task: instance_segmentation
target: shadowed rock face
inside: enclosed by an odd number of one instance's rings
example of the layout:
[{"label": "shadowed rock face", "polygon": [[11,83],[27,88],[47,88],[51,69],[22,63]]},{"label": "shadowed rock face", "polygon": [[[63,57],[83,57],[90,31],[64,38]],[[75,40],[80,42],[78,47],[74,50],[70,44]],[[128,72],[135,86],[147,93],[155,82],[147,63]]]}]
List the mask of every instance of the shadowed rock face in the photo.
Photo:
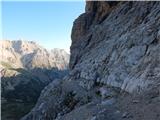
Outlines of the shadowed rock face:
[{"label": "shadowed rock face", "polygon": [[72,36],[71,34],[72,40],[78,40],[79,38],[87,33],[90,27],[91,26],[101,23],[107,16],[113,8],[114,7],[119,3],[117,2],[107,2],[103,1],[99,2],[97,1],[93,2],[87,1],[86,4],[85,13],[79,16],[74,22],[74,24],[72,30]]},{"label": "shadowed rock face", "polygon": [[[86,12],[81,15],[74,21],[74,25],[73,25],[71,37],[73,42],[72,41],[71,51],[73,47],[74,48],[75,45],[77,49],[78,49],[76,45],[80,43],[76,43],[83,37],[81,36],[84,36],[89,32],[91,27],[101,23],[109,14],[111,11],[119,2],[107,2],[103,1],[99,2],[97,1],[93,2],[87,1],[86,4],[85,11]],[[70,68],[72,69],[74,65],[74,63],[72,62],[76,61],[71,59],[70,62]],[[72,57],[70,58],[74,58],[75,53],[74,55],[74,53],[70,55],[74,56]],[[89,38],[90,40],[90,37]]]},{"label": "shadowed rock face", "polygon": [[74,22],[72,30],[72,44],[71,46],[70,71],[69,75],[60,81],[54,81],[44,89],[36,105],[29,114],[22,118],[22,120],[38,120],[36,119],[50,120],[54,119],[59,120],[107,120],[121,120],[125,119],[130,120],[142,120],[151,119],[156,120],[160,119],[160,109],[156,107],[160,105],[160,86],[159,88],[160,80],[160,38],[159,40],[160,32],[160,2],[99,2],[94,1],[86,3],[86,12],[79,16]]}]

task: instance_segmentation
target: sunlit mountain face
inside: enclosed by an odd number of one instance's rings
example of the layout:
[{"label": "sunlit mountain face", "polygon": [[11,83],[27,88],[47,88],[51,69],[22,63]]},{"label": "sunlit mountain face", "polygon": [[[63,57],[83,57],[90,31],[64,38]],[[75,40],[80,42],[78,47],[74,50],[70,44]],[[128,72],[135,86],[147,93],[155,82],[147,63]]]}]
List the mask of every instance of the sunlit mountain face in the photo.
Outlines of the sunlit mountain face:
[{"label": "sunlit mountain face", "polygon": [[4,120],[9,118],[18,119],[31,110],[38,98],[42,89],[51,82],[55,80],[56,79],[62,79],[68,72],[69,54],[65,51],[62,49],[53,49],[49,51],[36,43],[32,41],[24,41],[20,40],[16,41],[2,40],[0,42],[1,49],[0,56],[1,56],[0,63],[1,69],[1,73],[2,101],[2,117]]}]

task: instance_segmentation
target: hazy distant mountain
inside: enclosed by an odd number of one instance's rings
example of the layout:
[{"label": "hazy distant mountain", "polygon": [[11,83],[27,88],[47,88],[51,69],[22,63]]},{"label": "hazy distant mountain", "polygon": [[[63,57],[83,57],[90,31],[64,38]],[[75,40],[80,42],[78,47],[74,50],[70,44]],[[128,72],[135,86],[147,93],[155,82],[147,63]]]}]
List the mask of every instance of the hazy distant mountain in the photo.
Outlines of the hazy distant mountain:
[{"label": "hazy distant mountain", "polygon": [[[7,116],[11,116],[9,117],[13,118],[17,115],[17,118],[29,110],[24,111],[24,113],[19,111],[19,109],[25,109],[23,108],[16,108],[17,106],[16,107],[17,102],[24,103],[28,102],[32,104],[37,100],[42,89],[49,83],[55,79],[60,79],[64,77],[68,72],[69,54],[62,49],[53,49],[49,51],[36,43],[32,41],[23,41],[19,40],[17,41],[1,40],[0,43],[0,57],[1,55],[0,64],[2,80],[2,109],[4,109],[2,113],[2,117]],[[14,117],[12,116],[15,111],[13,111],[13,113],[8,113],[8,109],[10,112],[10,107],[5,107],[10,105],[7,104],[10,103],[15,106],[15,108],[21,113],[17,113]],[[4,118],[2,119],[6,119],[8,118]],[[7,113],[8,115],[5,114]]]},{"label": "hazy distant mountain", "polygon": [[5,41],[0,41],[0,46],[1,46],[0,50],[1,50],[0,54],[1,58],[1,62],[9,63],[15,68],[23,68],[32,69],[37,67],[42,68],[47,68],[49,69],[55,67],[59,69],[66,69],[68,66],[69,58],[69,54],[62,49],[57,49],[57,48],[50,51],[42,47],[36,43],[32,41],[20,41],[22,40],[15,41],[3,40]]}]

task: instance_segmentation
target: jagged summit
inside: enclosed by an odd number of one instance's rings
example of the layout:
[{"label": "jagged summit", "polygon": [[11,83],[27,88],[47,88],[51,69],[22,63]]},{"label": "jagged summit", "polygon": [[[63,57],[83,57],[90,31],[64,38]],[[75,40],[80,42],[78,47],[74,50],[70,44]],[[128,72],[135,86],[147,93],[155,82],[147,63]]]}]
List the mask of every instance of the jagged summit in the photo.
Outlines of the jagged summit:
[{"label": "jagged summit", "polygon": [[6,40],[2,40],[0,41],[1,51],[0,55],[1,57],[1,61],[10,62],[8,63],[14,64],[15,67],[22,67],[30,69],[32,68],[39,67],[49,68],[56,67],[59,69],[63,69],[67,68],[69,60],[69,55],[65,50],[59,49],[53,49],[50,51],[37,44],[36,42],[30,41],[24,41],[20,40],[14,41]]}]

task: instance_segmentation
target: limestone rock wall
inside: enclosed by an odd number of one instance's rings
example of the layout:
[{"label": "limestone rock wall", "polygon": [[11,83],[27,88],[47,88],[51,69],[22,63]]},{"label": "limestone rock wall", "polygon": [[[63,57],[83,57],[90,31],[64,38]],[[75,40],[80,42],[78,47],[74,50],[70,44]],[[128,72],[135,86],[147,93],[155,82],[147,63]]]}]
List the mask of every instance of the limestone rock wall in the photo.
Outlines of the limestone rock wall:
[{"label": "limestone rock wall", "polygon": [[[160,4],[159,2],[123,2],[110,4],[106,2],[87,2],[86,7],[86,12],[76,19],[73,27],[72,37],[71,56],[70,63],[70,67],[73,71],[77,71],[79,77],[89,81],[101,82],[112,86],[119,87],[129,92],[133,92],[134,90],[139,91],[151,84],[156,84],[159,80],[159,75],[160,67],[159,69],[160,55],[160,46],[159,34],[160,28],[160,12],[159,8]],[[86,16],[86,18],[92,18],[91,22],[83,20],[83,16]],[[83,28],[83,32],[79,32],[79,26]],[[88,13],[94,13],[94,17],[93,17]],[[83,25],[88,26],[88,28],[84,28]]]}]

